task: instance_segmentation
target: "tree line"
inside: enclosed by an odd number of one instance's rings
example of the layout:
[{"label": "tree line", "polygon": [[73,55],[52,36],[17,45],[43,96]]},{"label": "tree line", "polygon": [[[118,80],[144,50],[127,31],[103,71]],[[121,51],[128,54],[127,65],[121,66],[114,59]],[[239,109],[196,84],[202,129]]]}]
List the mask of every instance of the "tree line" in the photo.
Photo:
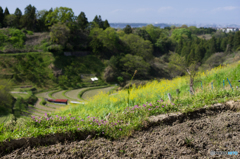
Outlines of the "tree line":
[{"label": "tree line", "polygon": [[63,23],[67,23],[68,26],[71,26],[76,25],[82,29],[86,29],[88,27],[95,26],[94,22],[95,23],[101,28],[105,29],[110,26],[107,20],[103,21],[100,15],[98,17],[97,14],[93,20],[94,23],[88,21],[84,12],[82,12],[77,16],[74,15],[74,13],[71,8],[63,7],[58,7],[54,9],[52,8],[48,10],[40,10],[38,11],[34,5],[33,7],[30,3],[24,10],[24,15],[23,12],[18,8],[16,8],[15,12],[11,15],[7,7],[6,7],[4,11],[3,9],[0,5],[0,28],[9,27],[20,29],[24,28],[31,31],[38,32],[49,31],[49,29],[52,25],[57,23],[59,22]]},{"label": "tree line", "polygon": [[[71,8],[63,7],[58,7],[54,9],[37,11],[35,7],[29,4],[24,10],[24,14],[17,8],[14,14],[9,14],[7,7],[4,12],[0,6],[0,22],[3,27],[7,27],[31,30],[35,32],[49,32],[50,39],[43,44],[47,46],[45,51],[50,51],[55,53],[58,55],[63,55],[63,51],[88,51],[95,56],[108,61],[105,73],[107,81],[115,81],[118,79],[128,80],[134,71],[138,70],[136,78],[151,79],[154,73],[158,71],[161,63],[160,61],[156,61],[155,57],[169,54],[169,52],[175,52],[186,59],[187,63],[190,65],[192,61],[196,61],[202,63],[213,54],[217,52],[223,52],[230,53],[234,51],[240,50],[240,32],[226,33],[210,28],[198,28],[194,26],[189,27],[185,25],[178,27],[174,26],[162,28],[149,25],[139,28],[132,28],[129,24],[123,29],[117,29],[111,28],[107,20],[103,21],[100,15],[96,15],[93,21],[89,22],[84,12],[82,12],[77,16],[75,16]],[[211,34],[211,39],[209,40],[197,36],[202,35],[205,34]],[[16,38],[10,40],[15,47],[19,47],[15,44]],[[71,70],[67,67],[62,70],[66,73]],[[16,35],[15,31],[11,34],[11,38]]]}]

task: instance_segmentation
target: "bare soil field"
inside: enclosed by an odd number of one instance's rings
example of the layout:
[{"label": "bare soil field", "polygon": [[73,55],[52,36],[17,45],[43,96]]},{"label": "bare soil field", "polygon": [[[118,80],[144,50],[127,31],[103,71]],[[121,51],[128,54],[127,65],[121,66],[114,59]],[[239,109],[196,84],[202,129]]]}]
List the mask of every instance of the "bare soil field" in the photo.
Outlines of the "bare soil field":
[{"label": "bare soil field", "polygon": [[[33,148],[29,146],[23,147],[14,151],[10,154],[8,154],[1,158],[6,159],[14,158],[17,159],[39,158],[54,159],[60,158],[69,159],[82,158],[86,159],[91,158],[165,158],[186,159],[199,158],[203,159],[212,158],[240,158],[239,155],[217,155],[211,156],[209,151],[235,151],[240,152],[240,111],[235,112],[218,105],[218,109],[209,109],[187,114],[184,118],[174,117],[169,116],[160,124],[158,123],[152,124],[141,131],[136,131],[131,137],[111,141],[102,137],[95,139],[90,138],[88,139],[77,141],[70,141],[60,142],[53,145]],[[153,116],[150,120],[156,120],[157,116]]]}]

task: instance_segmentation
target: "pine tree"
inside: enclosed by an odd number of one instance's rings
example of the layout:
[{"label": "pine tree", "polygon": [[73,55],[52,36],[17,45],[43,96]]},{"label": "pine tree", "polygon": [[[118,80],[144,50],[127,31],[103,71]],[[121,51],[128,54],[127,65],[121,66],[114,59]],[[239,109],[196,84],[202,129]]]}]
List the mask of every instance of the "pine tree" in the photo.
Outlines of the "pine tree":
[{"label": "pine tree", "polygon": [[130,25],[125,25],[127,26],[123,29],[126,34],[128,34],[132,33],[132,29]]},{"label": "pine tree", "polygon": [[211,55],[216,52],[216,38],[213,36],[210,41],[209,52],[210,50]]},{"label": "pine tree", "polygon": [[82,30],[86,29],[88,24],[88,18],[87,20],[86,16],[84,12],[81,12],[77,18],[77,22],[79,26]]},{"label": "pine tree", "polygon": [[103,24],[102,19],[100,15],[98,16],[96,15],[93,21],[94,22],[98,24],[99,26],[99,28],[103,28]]},{"label": "pine tree", "polygon": [[6,7],[4,12],[4,16],[6,16],[10,14],[8,8]]},{"label": "pine tree", "polygon": [[182,37],[181,37],[178,44],[176,48],[176,52],[179,54],[181,54],[181,53],[183,46],[183,42]]},{"label": "pine tree", "polygon": [[105,29],[111,26],[109,24],[108,21],[108,20],[105,20],[104,22],[103,29]]},{"label": "pine tree", "polygon": [[239,31],[235,33],[234,38],[234,47],[233,45],[234,50],[238,49],[240,46],[240,31]]},{"label": "pine tree", "polygon": [[4,12],[4,16],[3,25],[5,27],[7,27],[6,17],[10,14],[8,8],[6,7]]},{"label": "pine tree", "polygon": [[222,39],[220,47],[221,51],[225,52],[226,51],[227,43],[227,37],[226,37]]},{"label": "pine tree", "polygon": [[4,14],[3,11],[2,7],[0,5],[0,28],[3,27]]},{"label": "pine tree", "polygon": [[16,15],[16,25],[18,29],[20,26],[20,20],[22,16],[22,13],[20,9],[18,8],[16,8],[14,15]]}]

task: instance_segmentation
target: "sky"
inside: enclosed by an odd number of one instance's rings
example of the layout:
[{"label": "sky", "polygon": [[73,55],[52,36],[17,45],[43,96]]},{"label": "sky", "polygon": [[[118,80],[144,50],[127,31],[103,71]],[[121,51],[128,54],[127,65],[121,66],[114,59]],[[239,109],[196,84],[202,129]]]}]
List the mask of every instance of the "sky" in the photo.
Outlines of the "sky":
[{"label": "sky", "polygon": [[197,24],[240,24],[240,0],[0,0],[0,6],[4,9],[8,7],[10,14],[14,13],[17,6],[24,14],[24,8],[30,4],[34,6],[39,10],[47,9],[48,10],[52,7],[53,9],[57,7],[66,7],[71,8],[76,16],[82,11],[86,14],[88,21],[92,21],[96,15],[101,15],[102,19],[103,20],[107,19],[109,23],[120,23],[118,22],[127,23],[166,23]]}]

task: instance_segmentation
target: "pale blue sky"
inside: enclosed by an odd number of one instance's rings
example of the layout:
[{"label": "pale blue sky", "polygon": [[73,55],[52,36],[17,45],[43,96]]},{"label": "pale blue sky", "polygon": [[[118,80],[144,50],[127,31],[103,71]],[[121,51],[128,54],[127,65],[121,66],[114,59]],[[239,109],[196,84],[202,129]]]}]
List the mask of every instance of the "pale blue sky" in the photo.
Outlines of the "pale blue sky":
[{"label": "pale blue sky", "polygon": [[52,6],[53,8],[62,6],[72,8],[75,15],[78,15],[82,10],[86,15],[89,21],[92,21],[95,15],[101,15],[103,20],[107,19],[111,23],[118,22],[135,23],[139,22],[148,23],[152,23],[156,22],[161,23],[205,23],[228,24],[240,24],[240,0],[117,0],[50,0],[0,0],[0,6],[3,8],[8,7],[10,13],[14,13],[15,9],[19,7],[23,13],[25,7],[30,4],[35,6],[39,10],[45,9],[49,10]]}]

